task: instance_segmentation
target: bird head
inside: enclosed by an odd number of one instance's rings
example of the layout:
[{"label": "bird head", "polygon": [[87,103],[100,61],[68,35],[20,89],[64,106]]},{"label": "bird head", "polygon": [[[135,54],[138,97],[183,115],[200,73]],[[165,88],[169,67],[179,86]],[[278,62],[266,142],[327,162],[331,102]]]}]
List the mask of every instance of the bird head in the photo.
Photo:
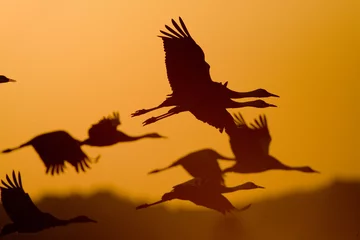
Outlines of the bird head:
[{"label": "bird head", "polygon": [[254,184],[256,183],[251,182],[247,182],[241,185],[242,187],[242,189],[256,189],[258,188],[265,189],[265,187]]},{"label": "bird head", "polygon": [[270,104],[262,100],[254,100],[256,101],[252,101],[251,104],[253,106],[257,108],[262,108],[273,107],[277,107],[276,105]]},{"label": "bird head", "polygon": [[146,135],[148,138],[168,138],[157,133],[150,133]]},{"label": "bird head", "polygon": [[81,215],[82,216],[78,216],[70,220],[71,223],[87,223],[91,222],[93,223],[97,223],[97,221],[89,218],[89,217]]},{"label": "bird head", "polygon": [[260,88],[255,90],[254,89],[253,93],[255,97],[263,98],[268,97],[279,97],[279,96],[268,92],[267,90]]},{"label": "bird head", "polygon": [[17,81],[12,79],[5,77],[7,76],[1,75],[0,76],[0,83],[11,82],[15,82]]},{"label": "bird head", "polygon": [[304,166],[306,167],[301,167],[301,169],[299,169],[303,172],[308,173],[321,173],[319,171],[315,170],[308,166]]}]

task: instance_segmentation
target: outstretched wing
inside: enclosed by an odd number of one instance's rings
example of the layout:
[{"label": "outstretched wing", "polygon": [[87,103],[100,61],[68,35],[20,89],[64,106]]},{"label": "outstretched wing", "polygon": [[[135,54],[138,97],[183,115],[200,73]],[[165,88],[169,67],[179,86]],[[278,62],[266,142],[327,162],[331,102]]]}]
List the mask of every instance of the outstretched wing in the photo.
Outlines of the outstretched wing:
[{"label": "outstretched wing", "polygon": [[104,117],[97,123],[92,125],[90,129],[88,130],[88,134],[90,138],[94,138],[94,139],[98,138],[102,138],[110,133],[110,134],[117,131],[117,127],[121,124],[118,112],[114,112],[113,115],[113,116]]},{"label": "outstretched wing", "polygon": [[39,155],[45,165],[46,169],[46,173],[57,174],[64,172],[65,166],[65,161],[68,161],[74,168],[78,173],[80,169],[85,172],[85,168],[90,168],[89,163],[91,162],[88,156],[81,150],[80,142],[72,137],[71,135],[64,131],[55,131],[48,133],[44,134],[37,137],[32,140],[32,144],[34,148]]},{"label": "outstretched wing", "polygon": [[259,118],[259,120],[255,119],[255,124],[251,123],[252,129],[254,130],[254,134],[257,138],[264,152],[267,154],[269,153],[269,148],[271,140],[271,136],[268,128],[266,116],[264,115],[260,115]]},{"label": "outstretched wing", "polygon": [[26,222],[38,217],[43,214],[35,205],[32,201],[30,197],[24,190],[22,184],[20,172],[18,173],[18,177],[17,179],[14,170],[12,173],[13,180],[10,179],[8,175],[6,175],[7,183],[1,180],[2,186],[0,187],[1,191],[1,198],[3,206],[7,214],[11,220],[15,223],[19,223]]},{"label": "outstretched wing", "polygon": [[169,32],[159,31],[166,36],[158,36],[162,38],[165,52],[165,60],[168,79],[173,92],[185,92],[189,88],[198,88],[202,85],[212,81],[210,74],[210,65],[205,60],[205,54],[199,45],[194,41],[181,18],[179,17],[181,28],[172,18],[172,23],[177,31],[166,25],[165,26]]}]

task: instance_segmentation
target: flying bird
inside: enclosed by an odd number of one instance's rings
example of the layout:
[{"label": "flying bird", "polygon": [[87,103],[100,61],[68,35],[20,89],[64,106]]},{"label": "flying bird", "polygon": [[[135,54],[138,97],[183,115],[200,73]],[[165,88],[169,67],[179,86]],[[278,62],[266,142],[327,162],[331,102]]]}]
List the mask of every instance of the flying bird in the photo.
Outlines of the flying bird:
[{"label": "flying bird", "polygon": [[120,142],[125,142],[134,141],[145,138],[167,138],[156,133],[150,133],[139,136],[130,136],[116,129],[121,124],[119,114],[118,112],[114,112],[112,116],[105,117],[97,123],[92,125],[88,131],[89,138],[83,141],[81,145],[97,146],[101,147],[102,146],[110,146]]},{"label": "flying bird", "polygon": [[1,230],[0,237],[13,233],[35,233],[52,227],[63,226],[74,223],[96,223],[97,221],[93,220],[86,216],[80,216],[66,220],[58,219],[49,213],[43,212],[37,208],[35,204],[32,201],[30,197],[24,190],[22,184],[21,176],[19,171],[17,179],[14,170],[12,173],[13,180],[10,179],[8,175],[6,175],[7,182],[2,181],[0,182],[4,185],[0,187],[1,191],[1,201],[6,213],[12,222],[5,225]]},{"label": "flying bird", "polygon": [[149,172],[149,174],[153,174],[178,166],[182,166],[192,177],[197,178],[205,178],[203,179],[209,178],[213,180],[217,180],[222,183],[224,182],[222,171],[219,165],[218,160],[226,160],[235,161],[236,159],[220,155],[219,153],[212,149],[203,149],[190,153],[174,162],[165,168],[155,169]]},{"label": "flying bird", "polygon": [[258,173],[270,170],[292,170],[310,173],[320,173],[312,168],[308,166],[295,167],[289,166],[282,163],[277,159],[269,154],[269,147],[272,139],[268,127],[267,120],[265,115],[260,115],[259,120],[255,118],[255,124],[251,123],[249,127],[240,113],[234,115],[237,128],[232,131],[226,132],[229,136],[231,148],[236,158],[236,162],[233,166],[223,170],[223,173],[231,172],[242,173]]},{"label": "flying bird", "polygon": [[[84,173],[86,170],[86,168],[90,168],[89,164],[91,160],[82,150],[80,146],[80,141],[76,140],[68,133],[64,131],[54,131],[39,135],[33,138],[29,141],[15,148],[10,148],[2,151],[2,153],[8,153],[22,148],[28,146],[33,146],[33,147],[43,162],[46,168],[46,174],[51,173],[51,175],[63,173],[65,168],[65,163],[66,161],[72,165],[78,173],[81,169]],[[97,161],[100,156],[95,159]]]},{"label": "flying bird", "polygon": [[191,112],[197,119],[206,123],[218,129],[221,133],[225,127],[233,124],[232,116],[228,113],[225,108],[255,107],[259,108],[270,107],[275,107],[275,105],[269,104],[261,100],[241,103],[231,100],[231,98],[254,97],[263,97],[278,96],[270,93],[263,89],[256,90],[246,93],[235,92],[227,88],[227,82],[224,84],[212,81],[210,74],[210,66],[205,60],[205,54],[199,45],[194,41],[181,18],[179,18],[181,28],[172,18],[172,23],[177,31],[166,25],[165,26],[169,32],[160,31],[164,36],[158,36],[163,39],[163,43],[165,54],[165,63],[169,82],[172,89],[173,93],[168,95],[167,99],[157,107],[139,110],[133,113],[132,118],[163,107],[175,106],[166,113],[159,116],[148,119],[142,124],[146,125],[179,113],[187,111]]},{"label": "flying bird", "polygon": [[0,83],[15,82],[16,82],[16,80],[5,77],[7,76],[1,75],[0,76]]},{"label": "flying bird", "polygon": [[144,204],[140,205],[135,209],[140,209],[145,208],[168,201],[176,199],[187,200],[192,202],[197,205],[212,209],[221,213],[225,215],[227,212],[238,211],[243,211],[249,208],[252,205],[250,204],[240,209],[238,209],[232,205],[230,201],[221,194],[224,193],[233,192],[239,190],[245,190],[257,188],[265,188],[250,182],[234,187],[230,188],[220,184],[218,181],[214,181],[210,179],[194,178],[179,185],[174,186],[172,191],[164,194],[161,200],[150,204]]}]

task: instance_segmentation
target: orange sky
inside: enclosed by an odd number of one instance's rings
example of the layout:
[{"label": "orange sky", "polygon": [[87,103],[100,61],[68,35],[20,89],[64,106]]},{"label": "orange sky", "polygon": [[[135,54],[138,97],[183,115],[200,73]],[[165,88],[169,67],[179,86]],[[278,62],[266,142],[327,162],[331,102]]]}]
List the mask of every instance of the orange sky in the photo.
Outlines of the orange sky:
[{"label": "orange sky", "polygon": [[288,165],[309,165],[323,173],[319,175],[275,171],[250,175],[229,174],[226,181],[230,186],[250,180],[267,187],[266,191],[258,190],[228,194],[229,200],[242,199],[246,201],[259,197],[268,197],[294,189],[316,187],[338,177],[352,178],[360,175],[359,148],[360,121],[357,95],[359,91],[360,17],[358,0],[302,1],[228,1],[226,5],[219,1],[138,1],[97,1],[93,0],[35,1],[1,1],[0,6],[1,51],[0,73],[19,81],[15,84],[1,84],[0,95],[2,117],[0,123],[1,134],[0,148],[14,147],[41,133],[59,129],[66,130],[78,139],[85,139],[89,126],[114,111],[120,111],[123,132],[134,135],[150,132],[158,132],[170,138],[166,140],[145,140],[102,148],[83,147],[90,156],[102,155],[101,161],[85,174],[78,174],[70,167],[65,175],[54,177],[46,175],[44,166],[32,148],[26,148],[0,157],[1,178],[14,169],[21,170],[25,187],[34,199],[48,192],[61,194],[76,191],[88,192],[100,187],[107,187],[137,198],[156,199],[173,186],[190,178],[180,167],[155,175],[145,174],[151,169],[164,166],[190,152],[204,148],[213,148],[225,155],[232,155],[226,134],[221,134],[215,129],[197,120],[187,112],[145,127],[140,124],[147,118],[168,111],[164,109],[136,118],[130,118],[130,114],[136,110],[154,106],[162,102],[171,91],[166,78],[162,40],[155,36],[174,18],[182,17],[195,40],[204,50],[214,81],[229,82],[229,88],[241,91],[253,90],[260,87],[279,95],[281,99],[267,99],[268,102],[278,105],[278,109],[240,109],[248,122],[262,113],[267,114],[272,136],[271,153]]}]

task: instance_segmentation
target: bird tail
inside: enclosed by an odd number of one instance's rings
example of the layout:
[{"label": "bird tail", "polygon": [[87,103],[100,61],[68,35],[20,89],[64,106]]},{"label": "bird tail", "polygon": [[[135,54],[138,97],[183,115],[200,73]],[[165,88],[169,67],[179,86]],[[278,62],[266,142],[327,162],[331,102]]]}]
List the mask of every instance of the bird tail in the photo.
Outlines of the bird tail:
[{"label": "bird tail", "polygon": [[2,151],[2,153],[7,153],[11,152],[15,150],[17,150],[23,147],[25,147],[31,145],[31,142],[26,142],[28,143],[25,143],[17,147],[13,148],[9,148]]}]

